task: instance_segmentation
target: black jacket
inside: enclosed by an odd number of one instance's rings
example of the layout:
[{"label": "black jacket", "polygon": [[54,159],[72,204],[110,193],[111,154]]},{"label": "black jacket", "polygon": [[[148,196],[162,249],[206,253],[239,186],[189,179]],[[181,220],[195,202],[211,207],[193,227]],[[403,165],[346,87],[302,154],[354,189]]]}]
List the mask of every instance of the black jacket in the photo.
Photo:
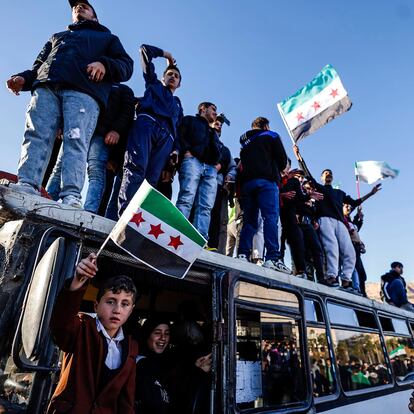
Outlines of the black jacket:
[{"label": "black jacket", "polygon": [[405,289],[406,287],[406,283],[404,278],[398,273],[391,269],[389,272],[381,276],[381,286],[382,294],[388,304],[391,300],[390,295],[388,291],[389,285],[389,283],[397,279],[401,279],[402,282],[404,286]]},{"label": "black jacket", "polygon": [[253,179],[261,178],[280,183],[280,172],[287,167],[287,156],[279,135],[272,131],[255,129],[248,131],[240,137],[241,150],[240,155],[242,167],[242,176],[241,178],[243,182]]},{"label": "black jacket", "polygon": [[163,56],[163,50],[154,46],[142,45],[140,49],[141,61],[145,83],[145,92],[143,97],[139,99],[138,113],[146,113],[152,116],[176,138],[177,134],[177,128],[183,116],[183,109],[179,98],[173,95],[170,89],[163,85],[157,77],[152,59]]},{"label": "black jacket", "polygon": [[220,146],[218,137],[215,131],[209,125],[206,119],[198,115],[194,116],[185,116],[182,121],[179,127],[180,149],[182,155],[184,155],[186,151],[188,151],[201,162],[212,165],[216,165],[220,159]]},{"label": "black jacket", "polygon": [[324,198],[316,203],[316,217],[330,217],[340,221],[344,222],[343,208],[343,204],[349,204],[354,208],[360,205],[362,202],[361,198],[354,199],[341,190],[333,188],[331,185],[322,185],[315,180],[311,174],[304,160],[298,162],[300,167],[305,173],[308,180],[310,180],[317,191],[323,194]]},{"label": "black jacket", "polygon": [[[106,106],[112,83],[126,81],[131,77],[133,70],[133,61],[125,51],[118,37],[114,35],[105,27],[96,22],[90,21],[82,21],[68,26],[68,30],[54,34],[46,44],[34,62],[32,69],[16,74],[25,78],[24,91],[33,90],[42,85],[47,84],[57,85],[70,89],[79,91],[87,94],[94,98],[102,108]],[[89,79],[87,71],[87,65],[97,61],[105,66],[106,72],[103,81],[97,83]]]},{"label": "black jacket", "polygon": [[100,114],[94,134],[104,137],[109,131],[116,131],[121,135],[118,144],[110,146],[110,152],[109,159],[117,162],[117,164],[122,164],[125,151],[127,138],[130,127],[134,118],[134,114],[135,100],[133,92],[129,87],[123,84],[112,84],[111,91],[109,98],[107,108],[103,111]]},{"label": "black jacket", "polygon": [[162,354],[156,354],[150,351],[147,356],[138,361],[136,369],[136,391],[135,395],[136,401],[136,412],[140,414],[166,414],[170,412],[170,398],[169,393],[165,385],[168,370],[170,369],[170,364],[167,356]]},{"label": "black jacket", "polygon": [[284,199],[283,200],[280,211],[281,215],[281,219],[287,224],[297,224],[297,219],[296,215],[299,214],[298,210],[298,205],[302,204],[309,200],[310,196],[302,191],[300,183],[298,179],[294,177],[288,179],[279,192],[284,193],[292,191],[295,191],[295,196],[292,200]]}]

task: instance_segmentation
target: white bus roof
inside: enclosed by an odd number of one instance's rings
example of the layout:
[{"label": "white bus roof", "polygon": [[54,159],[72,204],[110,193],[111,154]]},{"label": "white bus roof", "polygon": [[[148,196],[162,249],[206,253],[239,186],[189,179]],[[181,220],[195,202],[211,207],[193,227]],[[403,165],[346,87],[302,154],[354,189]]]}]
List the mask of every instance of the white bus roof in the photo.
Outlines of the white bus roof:
[{"label": "white bus roof", "polygon": [[[115,224],[114,221],[80,209],[69,207],[43,197],[30,195],[17,191],[6,186],[0,184],[0,224],[13,220],[23,219],[29,216],[31,220],[48,221],[63,227],[80,228],[102,234],[103,239],[107,236]],[[232,270],[250,274],[277,281],[282,284],[294,286],[305,289],[307,292],[338,299],[351,305],[359,305],[372,307],[385,312],[406,317],[414,318],[414,313],[380,302],[332,288],[310,281],[291,276],[223,255],[205,250],[203,250],[196,263],[216,269]]]}]

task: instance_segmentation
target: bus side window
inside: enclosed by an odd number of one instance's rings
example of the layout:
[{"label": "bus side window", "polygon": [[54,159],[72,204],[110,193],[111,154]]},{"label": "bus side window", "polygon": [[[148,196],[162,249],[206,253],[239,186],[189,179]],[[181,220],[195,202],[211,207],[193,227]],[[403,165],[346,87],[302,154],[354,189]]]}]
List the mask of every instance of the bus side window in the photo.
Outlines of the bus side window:
[{"label": "bus side window", "polygon": [[308,349],[310,365],[311,375],[313,383],[313,394],[315,398],[335,394],[337,387],[334,371],[328,345],[326,328],[320,303],[315,300],[305,299],[305,311],[307,322],[307,333]]},{"label": "bus side window", "polygon": [[299,322],[291,317],[279,315],[275,313],[248,309],[238,306],[236,312],[236,402],[239,409],[246,409],[273,406],[283,406],[304,401],[306,397],[306,379],[300,348]]},{"label": "bus side window", "polygon": [[394,377],[398,383],[414,380],[414,346],[406,321],[396,318],[391,318],[383,316],[380,316],[380,320],[384,335],[385,343],[387,351],[391,364]]},{"label": "bus side window", "polygon": [[332,330],[332,340],[342,388],[345,392],[371,388],[388,384],[392,382],[388,369],[380,338],[380,333],[375,321],[374,315],[370,312],[359,310],[344,306],[328,303],[328,309]]}]

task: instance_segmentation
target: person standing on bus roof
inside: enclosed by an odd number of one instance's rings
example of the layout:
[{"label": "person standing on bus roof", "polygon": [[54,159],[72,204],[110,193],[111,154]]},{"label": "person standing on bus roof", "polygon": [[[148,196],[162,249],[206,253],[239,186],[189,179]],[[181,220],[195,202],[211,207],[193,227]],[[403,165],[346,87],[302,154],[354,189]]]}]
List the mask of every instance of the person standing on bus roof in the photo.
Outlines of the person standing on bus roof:
[{"label": "person standing on bus roof", "polygon": [[403,264],[396,261],[391,263],[391,270],[385,274],[381,276],[381,289],[386,303],[393,305],[405,310],[414,311],[414,305],[409,302],[407,297],[406,282],[402,276],[403,272]]},{"label": "person standing on bus roof", "polygon": [[95,413],[134,414],[134,401],[136,365],[135,360],[138,353],[138,344],[129,336],[124,335],[122,326],[131,314],[135,304],[137,294],[136,287],[128,276],[116,276],[104,281],[98,292],[95,304],[96,318],[83,313],[78,313],[89,281],[96,275],[98,269],[96,265],[96,255],[92,254],[80,261],[76,269],[74,278],[59,294],[54,307],[50,324],[52,334],[56,344],[64,353],[59,381],[46,413],[88,414]]},{"label": "person standing on bus roof", "polygon": [[106,107],[112,83],[126,81],[131,77],[133,69],[133,61],[125,51],[119,39],[106,28],[100,24],[93,6],[86,0],[69,0],[72,11],[72,23],[67,30],[53,35],[38,56],[31,69],[12,76],[7,82],[8,89],[18,96],[21,91],[32,91],[32,97],[26,117],[26,126],[18,170],[18,182],[15,188],[26,193],[37,195],[51,154],[57,131],[63,124],[62,187],[59,196],[63,204],[81,208],[81,191],[84,183],[89,143],[95,128],[100,109]]},{"label": "person standing on bus roof", "polygon": [[343,191],[332,186],[333,180],[333,173],[331,169],[324,169],[321,174],[321,180],[322,184],[318,183],[312,176],[296,145],[292,148],[300,166],[317,191],[323,194],[323,199],[318,201],[316,214],[318,218],[320,236],[325,253],[327,263],[327,267],[325,277],[325,284],[332,287],[338,287],[337,278],[339,275],[339,263],[342,262],[342,270],[340,276],[342,280],[342,289],[352,293],[359,293],[352,288],[352,274],[355,268],[356,257],[354,248],[347,228],[344,223],[343,208],[343,204],[348,204],[354,207],[361,205],[364,201],[378,192],[381,187],[381,183],[374,186],[371,191],[364,196],[355,200]]},{"label": "person standing on bus roof", "polygon": [[212,210],[217,192],[217,176],[219,168],[220,154],[219,140],[216,132],[210,125],[217,119],[217,106],[211,102],[203,102],[198,105],[198,113],[194,116],[187,115],[183,119],[179,127],[180,146],[182,154],[179,170],[179,179],[180,187],[177,199],[176,206],[188,220],[194,207],[194,216],[192,223],[205,239],[209,238],[208,234]]},{"label": "person standing on bus roof", "polygon": [[258,228],[258,215],[260,210],[263,221],[264,240],[266,251],[264,267],[290,274],[291,272],[280,258],[280,253],[278,235],[279,205],[279,192],[278,185],[282,179],[280,173],[288,166],[288,159],[279,135],[269,129],[269,120],[263,117],[258,117],[252,123],[252,129],[240,137],[241,150],[240,155],[243,172],[243,181],[241,189],[241,200],[243,211],[243,225],[240,236],[240,241],[238,253],[238,258],[247,261],[251,254],[253,237]]},{"label": "person standing on bus roof", "polygon": [[[140,50],[141,61],[145,83],[145,92],[143,97],[139,99],[137,107],[137,117],[131,128],[127,143],[123,171],[123,176],[119,198],[119,216],[124,211],[145,178],[151,186],[156,187],[164,167],[169,161],[173,166],[177,163],[179,148],[177,133],[178,126],[183,116],[183,111],[180,100],[174,93],[180,87],[182,78],[181,74],[171,53],[154,46],[141,45]],[[162,79],[158,80],[152,60],[159,57],[167,58],[168,65],[164,71]]]}]

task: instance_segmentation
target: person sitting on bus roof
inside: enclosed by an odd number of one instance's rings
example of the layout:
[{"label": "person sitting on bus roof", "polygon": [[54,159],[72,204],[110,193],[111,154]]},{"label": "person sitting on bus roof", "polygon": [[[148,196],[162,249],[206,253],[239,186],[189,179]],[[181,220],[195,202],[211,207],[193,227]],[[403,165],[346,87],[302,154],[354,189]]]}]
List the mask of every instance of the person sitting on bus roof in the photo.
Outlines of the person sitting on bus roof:
[{"label": "person sitting on bus roof", "polygon": [[137,294],[136,287],[128,276],[116,276],[104,281],[99,289],[95,306],[96,318],[78,312],[89,281],[95,276],[98,269],[96,265],[96,255],[91,254],[77,265],[74,278],[59,294],[55,304],[50,324],[52,334],[56,344],[63,351],[64,355],[59,382],[46,413],[67,413],[74,414],[107,413],[134,414],[135,377],[136,369],[135,359],[138,353],[138,344],[129,336],[125,336],[122,327],[133,310]]},{"label": "person sitting on bus roof", "polygon": [[391,263],[391,270],[385,274],[381,276],[381,288],[384,300],[389,304],[399,307],[406,310],[414,311],[413,303],[412,305],[407,299],[406,282],[402,276],[403,272],[403,264],[396,261]]}]

